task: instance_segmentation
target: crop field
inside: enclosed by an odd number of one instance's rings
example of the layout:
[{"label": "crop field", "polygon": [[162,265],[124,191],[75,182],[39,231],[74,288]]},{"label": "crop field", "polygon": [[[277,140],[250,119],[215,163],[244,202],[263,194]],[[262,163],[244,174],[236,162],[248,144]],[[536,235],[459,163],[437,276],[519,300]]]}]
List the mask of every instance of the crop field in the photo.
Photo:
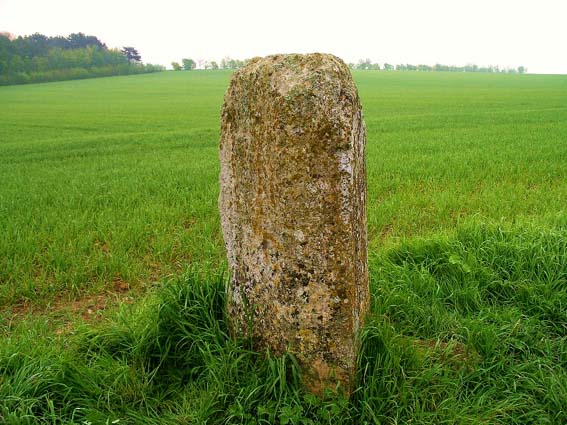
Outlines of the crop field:
[{"label": "crop field", "polygon": [[293,355],[277,358],[250,350],[249,342],[229,339],[223,310],[226,264],[217,208],[219,112],[230,77],[229,71],[172,72],[0,88],[0,424],[57,423],[256,423],[261,424],[376,423],[567,424],[567,76],[357,71],[353,75],[360,92],[367,129],[369,260],[373,309],[363,330],[357,389],[349,401],[335,396],[321,401],[302,392]]}]

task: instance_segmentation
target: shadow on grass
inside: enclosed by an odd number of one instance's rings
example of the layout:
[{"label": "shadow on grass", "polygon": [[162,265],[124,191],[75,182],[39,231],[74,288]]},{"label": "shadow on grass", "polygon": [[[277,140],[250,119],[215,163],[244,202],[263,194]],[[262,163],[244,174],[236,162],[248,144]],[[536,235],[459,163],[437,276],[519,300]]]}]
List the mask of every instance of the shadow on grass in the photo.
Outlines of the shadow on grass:
[{"label": "shadow on grass", "polygon": [[477,225],[460,229],[453,237],[411,241],[371,258],[372,311],[361,336],[357,388],[350,400],[334,398],[322,401],[301,391],[299,367],[291,354],[277,357],[251,350],[249,341],[229,339],[224,312],[225,276],[221,273],[205,275],[196,271],[165,283],[159,292],[132,306],[126,306],[108,322],[98,327],[82,327],[66,340],[41,335],[41,324],[5,339],[0,348],[0,424],[53,423],[242,423],[257,424],[472,423],[566,423],[567,414],[567,228],[559,226],[547,230]]}]

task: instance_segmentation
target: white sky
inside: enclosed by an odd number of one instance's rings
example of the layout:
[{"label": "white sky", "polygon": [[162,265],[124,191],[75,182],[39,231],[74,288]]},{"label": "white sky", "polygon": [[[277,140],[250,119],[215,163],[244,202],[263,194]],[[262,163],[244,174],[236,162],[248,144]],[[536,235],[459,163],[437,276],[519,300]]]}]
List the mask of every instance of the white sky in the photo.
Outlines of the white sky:
[{"label": "white sky", "polygon": [[171,61],[179,61],[183,58],[218,60],[226,56],[241,59],[275,53],[304,53],[317,51],[332,53],[351,63],[369,57],[373,62],[443,64],[463,65],[469,63],[507,67],[525,66],[533,73],[567,73],[567,0],[353,0],[342,2],[330,0],[232,0],[153,0],[0,0],[0,30],[22,35],[38,32],[52,36],[80,32],[96,36],[110,47],[134,46],[139,50],[144,61],[169,66]]}]

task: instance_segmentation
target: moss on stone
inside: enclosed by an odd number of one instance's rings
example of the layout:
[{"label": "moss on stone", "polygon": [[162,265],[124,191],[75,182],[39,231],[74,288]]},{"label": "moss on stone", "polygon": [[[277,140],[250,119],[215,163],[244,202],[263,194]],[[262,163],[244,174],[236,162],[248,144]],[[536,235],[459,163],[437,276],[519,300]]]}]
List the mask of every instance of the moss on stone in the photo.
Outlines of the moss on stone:
[{"label": "moss on stone", "polygon": [[338,381],[347,393],[353,384],[356,353],[356,335],[368,306],[368,282],[366,252],[365,172],[364,155],[365,134],[359,98],[348,68],[340,59],[330,55],[313,54],[309,55],[276,55],[252,61],[234,74],[223,105],[220,142],[221,178],[220,212],[229,263],[232,273],[228,307],[235,333],[243,334],[250,329],[246,304],[253,309],[253,336],[259,349],[267,347],[278,353],[289,350],[295,353],[304,369],[306,387],[319,394],[327,385],[334,386]]}]

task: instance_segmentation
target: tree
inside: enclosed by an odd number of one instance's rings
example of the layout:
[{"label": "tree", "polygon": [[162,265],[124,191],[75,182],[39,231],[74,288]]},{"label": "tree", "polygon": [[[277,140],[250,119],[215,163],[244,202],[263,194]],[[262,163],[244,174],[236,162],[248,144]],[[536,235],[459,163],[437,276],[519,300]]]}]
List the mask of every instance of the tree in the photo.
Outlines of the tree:
[{"label": "tree", "polygon": [[196,63],[193,59],[189,58],[183,58],[182,61],[184,70],[191,70],[195,69],[196,65]]},{"label": "tree", "polygon": [[[75,49],[76,48],[85,48],[90,46],[94,46],[103,49],[107,49],[107,46],[96,37],[94,36],[88,36],[82,33],[74,33],[67,36],[68,44],[67,48]],[[136,49],[130,48],[134,50]]]},{"label": "tree", "polygon": [[385,71],[389,71],[394,70],[394,66],[393,65],[388,63],[384,63],[383,68]]},{"label": "tree", "polygon": [[517,71],[518,71],[519,74],[523,74],[527,72],[527,68],[526,68],[523,66],[519,66]]},{"label": "tree", "polygon": [[9,60],[11,55],[10,48],[11,48],[10,43],[7,37],[0,35],[0,74],[8,73]]},{"label": "tree", "polygon": [[173,69],[176,71],[178,71],[182,70],[182,66],[177,62],[172,62],[171,64]]},{"label": "tree", "polygon": [[70,45],[69,39],[65,37],[61,36],[56,36],[49,39],[49,44],[50,48],[54,48],[67,49],[71,48]]},{"label": "tree", "polygon": [[140,63],[141,61],[141,57],[138,51],[133,47],[123,47],[121,51],[124,56],[125,56],[129,63]]},{"label": "tree", "polygon": [[368,59],[362,60],[361,58],[358,62],[357,67],[358,70],[367,70],[371,69],[371,64],[372,66],[370,59],[366,58]]},{"label": "tree", "polygon": [[150,64],[146,65],[140,64],[141,58],[137,50],[132,47],[126,47],[122,50],[114,49],[108,49],[105,44],[96,37],[78,33],[72,34],[67,37],[58,36],[54,37],[49,37],[39,33],[15,38],[0,33],[0,85],[50,81],[124,74],[141,73],[162,71],[163,67]]},{"label": "tree", "polygon": [[43,52],[47,50],[48,41],[48,37],[40,33],[36,33],[29,36],[24,37],[25,42],[28,51],[26,53],[30,56],[39,56]]},{"label": "tree", "polygon": [[219,66],[217,62],[215,61],[211,61],[210,66],[211,64],[211,69],[215,70],[219,69]]}]

